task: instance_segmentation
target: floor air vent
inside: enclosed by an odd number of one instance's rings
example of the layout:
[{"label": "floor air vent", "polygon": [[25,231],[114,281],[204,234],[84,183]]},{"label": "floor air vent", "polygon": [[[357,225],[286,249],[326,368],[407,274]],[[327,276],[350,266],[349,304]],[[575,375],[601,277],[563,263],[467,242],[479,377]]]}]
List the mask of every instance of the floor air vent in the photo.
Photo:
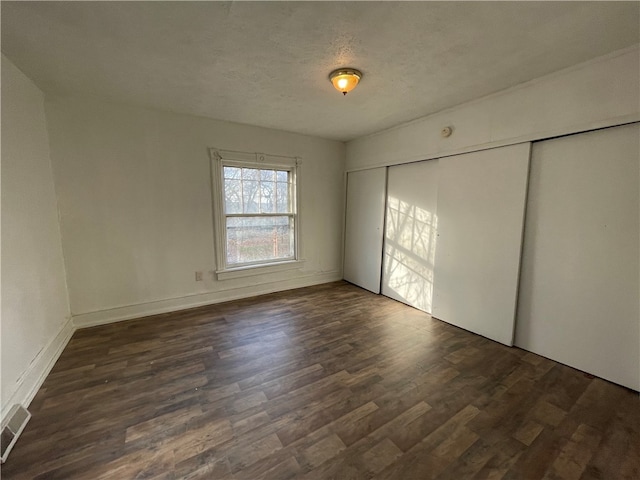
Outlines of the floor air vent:
[{"label": "floor air vent", "polygon": [[1,459],[2,463],[4,463],[15,443],[31,417],[30,412],[20,405],[18,403],[12,407],[7,416],[8,420],[2,428],[0,443]]}]

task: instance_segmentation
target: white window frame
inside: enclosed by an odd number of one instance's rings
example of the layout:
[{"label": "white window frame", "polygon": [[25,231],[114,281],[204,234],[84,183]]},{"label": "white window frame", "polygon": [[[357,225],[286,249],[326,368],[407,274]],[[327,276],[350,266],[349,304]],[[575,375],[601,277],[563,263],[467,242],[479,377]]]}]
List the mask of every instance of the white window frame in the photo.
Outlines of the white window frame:
[{"label": "white window frame", "polygon": [[[304,261],[300,258],[301,246],[300,183],[301,161],[300,157],[291,157],[258,153],[243,152],[210,148],[212,183],[212,193],[214,221],[214,232],[217,268],[216,273],[218,280],[223,280],[301,268]],[[293,257],[285,260],[271,260],[236,266],[227,265],[226,238],[226,221],[227,215],[224,210],[224,185],[223,166],[288,170],[291,174],[292,191],[290,196],[291,206],[291,212],[289,216],[293,217],[294,240]]]}]

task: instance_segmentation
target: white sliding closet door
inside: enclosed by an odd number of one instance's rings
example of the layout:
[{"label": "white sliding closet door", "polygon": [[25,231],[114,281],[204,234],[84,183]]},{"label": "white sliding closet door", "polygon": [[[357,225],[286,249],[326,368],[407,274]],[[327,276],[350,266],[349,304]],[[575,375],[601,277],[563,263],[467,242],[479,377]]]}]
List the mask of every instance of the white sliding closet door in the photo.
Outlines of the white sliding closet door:
[{"label": "white sliding closet door", "polygon": [[437,204],[438,226],[438,245],[435,258],[433,316],[439,319],[507,345],[513,345],[515,315],[530,151],[530,144],[526,143],[439,159],[439,183]]},{"label": "white sliding closet door", "polygon": [[386,167],[347,173],[347,193],[344,266],[344,279],[361,287],[376,293],[380,293],[380,289],[386,186]]},{"label": "white sliding closet door", "polygon": [[634,124],[534,143],[533,147],[523,255],[520,295],[515,343],[523,348],[640,391],[639,232],[639,200],[640,125]]},{"label": "white sliding closet door", "polygon": [[438,159],[405,165],[389,167],[388,179],[385,240],[382,282],[382,294],[429,313],[432,312],[433,275],[437,228]]}]

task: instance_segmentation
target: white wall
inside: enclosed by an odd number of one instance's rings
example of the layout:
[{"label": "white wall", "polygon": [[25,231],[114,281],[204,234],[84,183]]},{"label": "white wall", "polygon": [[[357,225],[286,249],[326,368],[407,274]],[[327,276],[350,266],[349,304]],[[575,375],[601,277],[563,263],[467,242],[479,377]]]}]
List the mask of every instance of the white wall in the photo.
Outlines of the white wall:
[{"label": "white wall", "polygon": [[[119,105],[85,98],[48,97],[46,103],[53,167],[60,209],[64,252],[68,274],[71,309],[76,326],[83,326],[340,279],[344,188],[344,144],[301,135],[149,109]],[[307,260],[302,269],[250,277],[216,281],[209,272],[216,269],[215,262],[209,147],[232,150],[302,157],[301,179],[302,257]],[[195,271],[204,271],[204,282],[195,282]]]},{"label": "white wall", "polygon": [[28,404],[72,333],[58,218],[57,204],[53,183],[45,118],[43,93],[6,58],[2,55],[2,105],[1,110],[2,130],[1,221],[2,225],[1,266],[2,299],[1,348],[1,402],[3,418],[13,403]]},{"label": "white wall", "polygon": [[[531,81],[502,92],[375,134],[348,142],[346,168],[352,170],[410,162],[483,149],[488,147],[519,143],[585,130],[640,120],[640,46],[634,46],[571,68]],[[442,138],[440,132],[444,126],[452,126],[454,131],[450,138]]]}]

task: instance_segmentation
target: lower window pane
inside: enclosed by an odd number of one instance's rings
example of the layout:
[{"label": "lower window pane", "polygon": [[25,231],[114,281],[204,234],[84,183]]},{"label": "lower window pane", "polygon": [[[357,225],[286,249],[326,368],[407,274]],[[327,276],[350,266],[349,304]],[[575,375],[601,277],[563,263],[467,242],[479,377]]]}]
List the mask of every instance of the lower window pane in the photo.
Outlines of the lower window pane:
[{"label": "lower window pane", "polygon": [[227,264],[232,265],[291,258],[293,257],[293,227],[289,216],[277,216],[275,217],[235,217],[227,218],[226,230],[227,234]]}]

